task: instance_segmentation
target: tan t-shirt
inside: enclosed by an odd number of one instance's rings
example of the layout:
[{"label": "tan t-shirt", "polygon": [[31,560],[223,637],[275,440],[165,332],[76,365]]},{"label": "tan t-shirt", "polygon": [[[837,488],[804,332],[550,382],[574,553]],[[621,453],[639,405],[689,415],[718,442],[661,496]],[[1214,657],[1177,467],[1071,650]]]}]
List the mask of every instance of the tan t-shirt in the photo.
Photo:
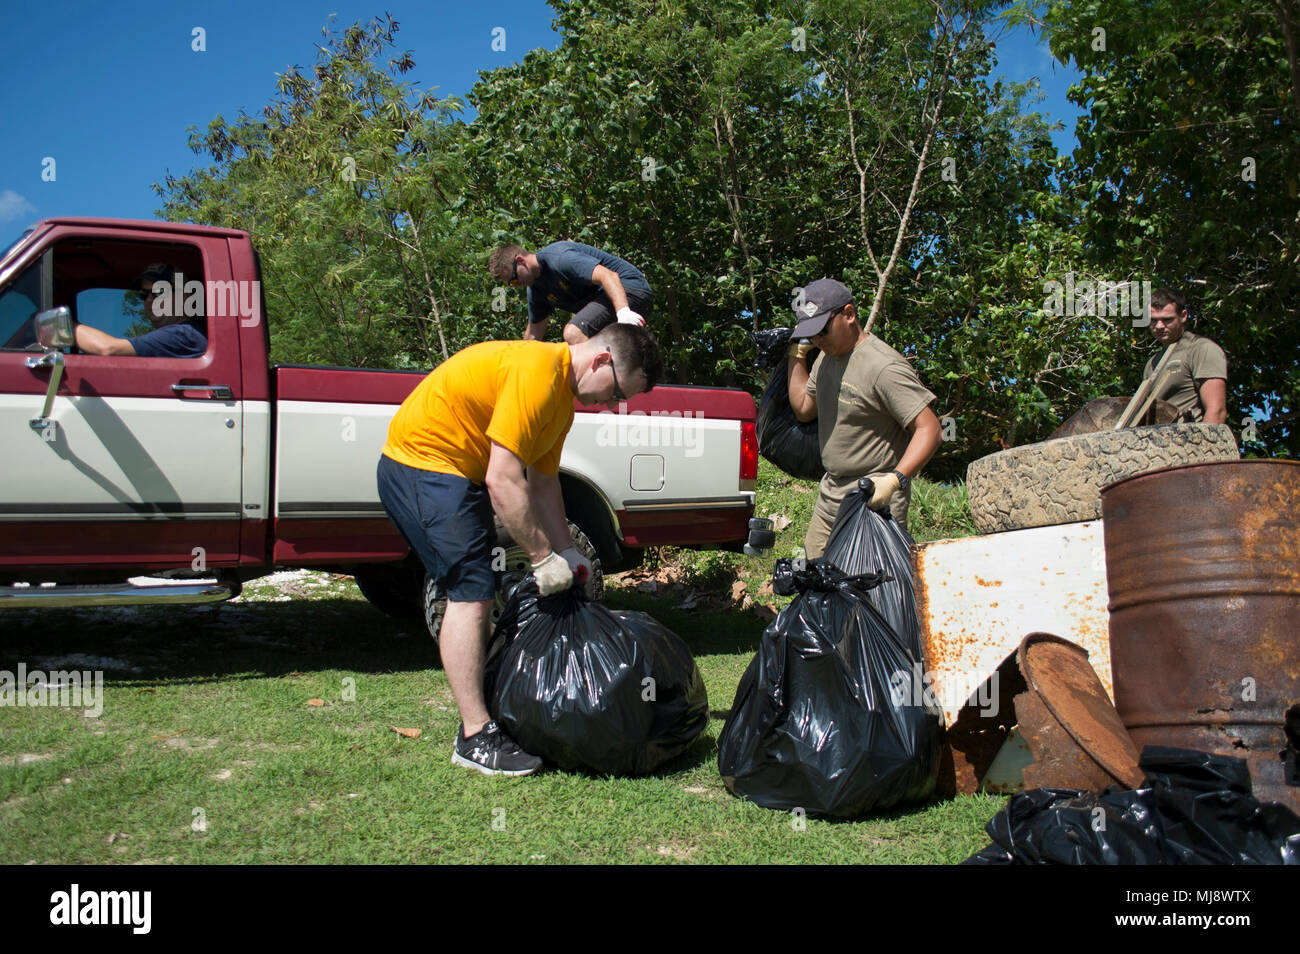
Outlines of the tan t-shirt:
[{"label": "tan t-shirt", "polygon": [[[1227,379],[1226,356],[1220,347],[1208,339],[1186,330],[1172,346],[1174,350],[1164,368],[1172,373],[1157,394],[1157,398],[1171,403],[1181,412],[1198,422],[1204,419],[1204,412],[1196,382],[1216,378]],[[1143,380],[1151,378],[1163,351],[1150,358],[1144,369]]]},{"label": "tan t-shirt", "polygon": [[810,372],[806,392],[817,401],[820,453],[827,472],[843,479],[894,469],[905,452],[910,439],[907,427],[936,396],[923,385],[906,358],[872,334],[846,356],[819,355]]}]

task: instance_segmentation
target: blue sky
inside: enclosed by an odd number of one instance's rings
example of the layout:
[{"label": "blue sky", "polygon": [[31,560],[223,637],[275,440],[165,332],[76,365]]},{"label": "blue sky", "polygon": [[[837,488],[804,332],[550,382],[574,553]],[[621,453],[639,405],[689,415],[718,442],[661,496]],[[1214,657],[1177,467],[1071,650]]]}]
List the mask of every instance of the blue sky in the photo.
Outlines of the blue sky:
[{"label": "blue sky", "polygon": [[[388,1],[380,5],[284,0],[154,3],[53,1],[38,7],[7,4],[0,14],[0,56],[8,95],[0,119],[0,248],[36,219],[62,214],[152,219],[161,203],[149,186],[169,173],[182,176],[201,160],[187,146],[187,126],[205,127],[218,113],[232,119],[241,108],[253,114],[273,98],[276,74],[293,65],[309,66],[330,13],[341,26],[389,12],[399,21],[398,48],[411,50],[417,66],[406,78],[447,95],[465,96],[481,71],[521,59],[531,48],[557,46],[560,38],[550,28],[554,12],[541,0],[493,0],[491,4]],[[1005,34],[999,44],[999,72],[1019,82],[1037,76],[1047,97],[1034,108],[1067,127],[1054,136],[1059,151],[1072,150],[1075,109],[1064,97],[1076,74],[1053,62],[1045,46],[1022,29]],[[492,50],[493,29],[505,28],[505,52]],[[203,28],[206,51],[194,51],[194,28]],[[47,158],[54,159],[54,181],[42,180]]]}]

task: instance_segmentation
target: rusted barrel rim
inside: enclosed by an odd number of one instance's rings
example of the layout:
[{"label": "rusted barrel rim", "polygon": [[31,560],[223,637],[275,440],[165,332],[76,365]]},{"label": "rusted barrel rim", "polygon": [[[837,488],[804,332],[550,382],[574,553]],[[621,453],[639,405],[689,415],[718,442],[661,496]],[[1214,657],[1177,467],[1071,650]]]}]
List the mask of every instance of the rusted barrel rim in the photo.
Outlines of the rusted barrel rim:
[{"label": "rusted barrel rim", "polygon": [[1243,459],[1211,461],[1181,464],[1128,476],[1104,486],[1101,491],[1104,496],[1107,491],[1133,481],[1152,477],[1174,471],[1228,466],[1232,467],[1270,465],[1283,465],[1300,468],[1300,461],[1276,458],[1241,458]]}]

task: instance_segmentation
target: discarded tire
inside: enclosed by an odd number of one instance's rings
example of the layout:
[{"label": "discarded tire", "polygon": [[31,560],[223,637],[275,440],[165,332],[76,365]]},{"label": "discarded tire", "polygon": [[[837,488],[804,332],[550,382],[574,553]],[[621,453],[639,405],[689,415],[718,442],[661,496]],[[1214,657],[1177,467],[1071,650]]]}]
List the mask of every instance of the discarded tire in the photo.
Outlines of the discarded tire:
[{"label": "discarded tire", "polygon": [[1101,515],[1100,491],[1103,487],[1128,477],[1179,465],[1238,459],[1240,455],[1231,430],[1224,424],[1176,424],[1080,434],[1013,448],[974,461],[968,466],[967,485],[973,521],[982,534],[1099,519]]}]

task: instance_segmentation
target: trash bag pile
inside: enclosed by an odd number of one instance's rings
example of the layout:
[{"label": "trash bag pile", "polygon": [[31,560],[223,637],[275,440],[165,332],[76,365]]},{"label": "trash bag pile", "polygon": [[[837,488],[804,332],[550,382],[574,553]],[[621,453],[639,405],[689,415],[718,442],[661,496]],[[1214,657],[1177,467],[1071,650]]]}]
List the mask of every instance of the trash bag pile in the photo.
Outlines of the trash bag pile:
[{"label": "trash bag pile", "polygon": [[[797,478],[820,480],[826,471],[821,461],[817,422],[799,422],[789,402],[786,352],[792,328],[777,328],[751,334],[758,350],[755,366],[762,369],[771,368],[772,372],[759,404],[756,423],[756,432],[760,454],[784,472]],[[810,355],[809,367],[817,353],[813,351]]]},{"label": "trash bag pile", "polygon": [[1037,789],[1018,794],[985,827],[993,843],[963,862],[972,865],[1057,864],[1077,865],[1174,864],[1225,864],[1300,865],[1300,817],[1281,803],[1261,803],[1253,796],[1248,765],[1245,760],[1178,748],[1146,746],[1138,764],[1145,774],[1143,787],[1131,792],[1112,788],[1101,794],[1067,789]]},{"label": "trash bag pile", "polygon": [[[891,569],[846,573],[830,560],[777,560],[773,578],[774,592],[799,594],[764,631],[759,650],[743,676],[719,741],[719,770],[729,790],[774,810],[802,808],[806,813],[849,817],[928,797],[935,790],[943,717],[930,699],[913,697],[915,667],[920,667],[919,629],[900,635],[890,620],[907,620],[908,608],[888,604],[912,599],[908,564],[906,598],[893,569],[902,554],[894,553],[885,562]],[[871,547],[898,548],[903,540],[885,527],[885,518],[863,509],[841,511],[831,538],[859,535],[859,545],[869,551],[841,557],[858,568],[872,562]]]},{"label": "trash bag pile", "polygon": [[681,638],[642,612],[613,612],[588,599],[582,587],[540,598],[535,581],[530,575],[515,588],[497,625],[488,654],[485,685],[490,714],[523,749],[568,770],[585,770],[608,775],[639,775],[649,773],[686,750],[707,725],[709,709],[703,679],[691,653]]}]

